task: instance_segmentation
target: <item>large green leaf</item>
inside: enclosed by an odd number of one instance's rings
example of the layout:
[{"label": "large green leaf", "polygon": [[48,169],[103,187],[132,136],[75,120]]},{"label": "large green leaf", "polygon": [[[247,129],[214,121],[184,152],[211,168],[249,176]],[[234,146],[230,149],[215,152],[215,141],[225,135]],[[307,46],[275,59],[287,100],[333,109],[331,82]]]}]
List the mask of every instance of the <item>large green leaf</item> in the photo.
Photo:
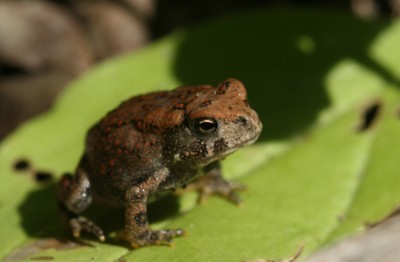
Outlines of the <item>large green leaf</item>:
[{"label": "large green leaf", "polygon": [[[190,30],[176,33],[135,54],[120,57],[99,66],[74,83],[59,99],[51,111],[26,124],[5,140],[0,146],[0,170],[2,177],[0,188],[0,223],[3,236],[0,240],[0,257],[6,259],[50,259],[82,261],[99,260],[110,261],[120,259],[144,261],[237,261],[260,258],[270,259],[287,257],[293,254],[300,243],[304,243],[304,254],[308,254],[322,245],[359,230],[365,222],[376,220],[388,213],[400,200],[400,175],[396,167],[396,158],[400,153],[400,122],[398,118],[400,65],[400,22],[363,22],[346,15],[291,11],[259,11],[227,18]],[[29,159],[38,168],[60,174],[66,171],[72,172],[81,154],[86,130],[105,113],[130,96],[154,90],[167,89],[180,85],[208,83],[214,85],[228,77],[240,78],[248,88],[250,104],[258,111],[264,125],[264,132],[257,143],[227,158],[223,166],[227,177],[238,179],[248,185],[249,190],[243,194],[244,207],[238,208],[218,198],[212,198],[205,206],[196,206],[194,194],[164,199],[149,208],[153,228],[185,228],[190,235],[175,240],[176,247],[154,247],[132,250],[109,239],[105,244],[88,238],[84,241],[90,246],[48,244],[53,237],[65,238],[68,234],[59,225],[55,196],[55,184],[40,186],[27,176],[11,169],[14,162],[21,157]],[[111,236],[113,231],[122,226],[122,211],[94,207],[88,215],[104,227]],[[364,130],[358,130],[363,121],[363,113],[372,103],[380,108],[372,125]]]}]

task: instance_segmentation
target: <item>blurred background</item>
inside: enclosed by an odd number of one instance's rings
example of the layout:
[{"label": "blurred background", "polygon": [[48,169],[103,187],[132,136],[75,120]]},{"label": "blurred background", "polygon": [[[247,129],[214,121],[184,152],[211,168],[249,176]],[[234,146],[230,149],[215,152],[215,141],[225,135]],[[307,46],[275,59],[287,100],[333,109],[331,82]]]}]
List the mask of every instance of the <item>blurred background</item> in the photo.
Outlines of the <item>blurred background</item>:
[{"label": "blurred background", "polygon": [[0,0],[0,141],[22,122],[48,109],[59,92],[65,88],[70,81],[82,74],[96,63],[114,56],[137,50],[157,39],[162,37],[177,29],[193,25],[229,14],[238,14],[246,10],[262,8],[309,8],[349,13],[367,20],[379,19],[383,17],[394,17],[400,15],[400,0],[354,0],[350,1],[338,0],[315,1],[311,0],[223,0],[219,1],[207,0],[194,0],[190,1],[180,0],[66,0],[17,0],[12,1]]}]

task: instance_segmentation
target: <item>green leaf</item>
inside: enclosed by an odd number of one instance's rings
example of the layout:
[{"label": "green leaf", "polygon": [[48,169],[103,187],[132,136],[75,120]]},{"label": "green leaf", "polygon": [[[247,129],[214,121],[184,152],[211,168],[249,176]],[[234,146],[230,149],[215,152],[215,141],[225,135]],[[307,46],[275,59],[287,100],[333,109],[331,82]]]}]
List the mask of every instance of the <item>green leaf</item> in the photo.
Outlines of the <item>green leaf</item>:
[{"label": "green leaf", "polygon": [[[395,163],[400,150],[400,120],[398,114],[400,103],[399,83],[400,75],[400,22],[367,22],[345,15],[306,11],[258,11],[226,18],[187,31],[177,32],[137,53],[116,58],[93,69],[69,87],[49,112],[27,123],[6,139],[0,146],[0,170],[2,177],[0,188],[0,223],[3,236],[0,240],[0,256],[2,260],[40,258],[81,261],[93,260],[162,261],[238,261],[260,258],[269,259],[284,258],[293,255],[298,245],[304,243],[304,256],[326,244],[363,228],[364,223],[377,220],[387,214],[400,200],[400,176]],[[150,206],[151,225],[155,228],[185,228],[190,235],[175,240],[176,247],[149,247],[133,251],[111,240],[114,231],[123,224],[121,211],[95,207],[87,214],[106,229],[110,236],[108,242],[100,243],[84,236],[84,240],[89,246],[55,244],[48,239],[68,236],[59,224],[56,201],[56,184],[40,186],[29,175],[16,172],[11,168],[17,159],[27,158],[37,169],[55,172],[59,177],[64,171],[73,172],[81,154],[86,130],[108,111],[130,96],[155,90],[170,89],[178,85],[215,84],[229,77],[235,77],[242,80],[248,88],[250,103],[258,112],[264,125],[264,131],[257,143],[227,158],[223,165],[227,177],[240,180],[250,188],[243,194],[244,208],[238,208],[216,197],[203,206],[195,205],[196,197],[193,193],[179,198],[170,197]],[[361,131],[364,112],[374,104],[379,110],[371,125]]]}]

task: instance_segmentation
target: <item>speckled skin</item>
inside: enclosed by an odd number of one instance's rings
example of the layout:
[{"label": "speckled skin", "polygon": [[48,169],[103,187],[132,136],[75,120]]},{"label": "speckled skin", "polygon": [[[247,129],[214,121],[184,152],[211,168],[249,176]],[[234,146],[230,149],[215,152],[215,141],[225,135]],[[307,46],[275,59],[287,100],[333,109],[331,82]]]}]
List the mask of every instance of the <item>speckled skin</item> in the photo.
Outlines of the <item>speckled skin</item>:
[{"label": "speckled skin", "polygon": [[[214,87],[207,85],[181,87],[171,91],[162,91],[134,97],[124,102],[117,108],[109,113],[88,131],[85,151],[74,176],[66,175],[61,179],[59,186],[59,198],[61,209],[67,216],[74,235],[78,237],[81,230],[89,231],[101,240],[105,239],[103,232],[96,224],[79,214],[87,208],[93,199],[112,204],[123,205],[125,209],[125,227],[117,236],[126,240],[134,247],[150,245],[169,244],[173,237],[184,235],[184,230],[160,230],[156,231],[149,229],[147,218],[147,203],[159,195],[191,183],[191,187],[201,192],[203,196],[213,193],[220,195],[235,203],[239,203],[240,199],[235,192],[242,186],[225,181],[221,176],[219,160],[241,147],[256,141],[262,129],[262,125],[255,111],[250,108],[246,98],[246,90],[242,83],[235,79],[229,79]],[[202,174],[201,178],[195,179]]]}]

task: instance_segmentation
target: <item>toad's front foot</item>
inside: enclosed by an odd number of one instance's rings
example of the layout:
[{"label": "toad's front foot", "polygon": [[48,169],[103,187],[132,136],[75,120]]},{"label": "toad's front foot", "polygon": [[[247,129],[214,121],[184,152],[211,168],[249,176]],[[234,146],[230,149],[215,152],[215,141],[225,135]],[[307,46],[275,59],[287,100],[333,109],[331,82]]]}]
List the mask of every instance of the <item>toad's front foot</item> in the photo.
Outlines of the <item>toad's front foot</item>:
[{"label": "toad's front foot", "polygon": [[180,237],[185,235],[185,231],[181,229],[177,229],[173,230],[149,230],[140,235],[136,236],[127,232],[123,230],[117,233],[117,239],[121,239],[125,240],[129,242],[133,248],[137,248],[145,246],[158,245],[166,245],[171,246],[173,237]]},{"label": "toad's front foot", "polygon": [[199,203],[204,204],[211,195],[218,195],[222,197],[235,204],[239,205],[243,202],[240,197],[237,193],[237,191],[243,191],[247,188],[245,185],[235,182],[226,181],[221,177],[203,176],[197,180],[187,186],[184,190],[195,190],[199,192]]},{"label": "toad's front foot", "polygon": [[85,231],[90,233],[94,235],[101,241],[105,241],[105,237],[103,232],[101,228],[98,226],[92,221],[82,216],[76,216],[78,217],[74,217],[69,220],[69,224],[72,230],[74,237],[79,238],[80,236],[81,231]]}]

